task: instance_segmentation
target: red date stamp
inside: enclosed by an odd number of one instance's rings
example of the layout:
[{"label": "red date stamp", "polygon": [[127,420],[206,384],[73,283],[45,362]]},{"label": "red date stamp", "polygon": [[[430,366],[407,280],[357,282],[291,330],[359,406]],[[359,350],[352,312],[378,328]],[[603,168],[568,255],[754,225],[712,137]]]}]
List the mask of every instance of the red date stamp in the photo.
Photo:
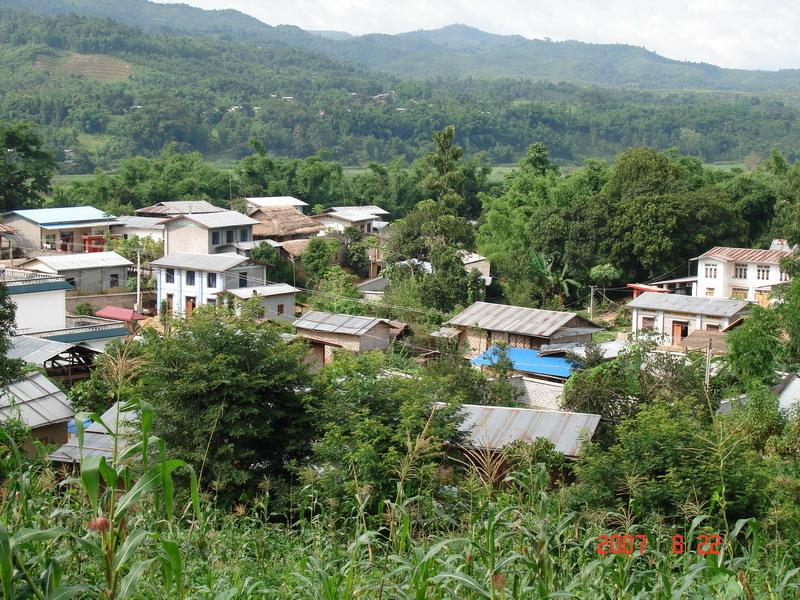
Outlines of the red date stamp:
[{"label": "red date stamp", "polygon": [[[648,541],[646,534],[615,534],[611,535],[598,535],[596,550],[599,555],[631,555],[638,550],[640,556],[646,552]],[[697,554],[701,556],[712,555],[719,555],[723,537],[716,533],[700,534],[695,538]],[[676,534],[671,537],[671,553],[678,555],[682,554],[687,550],[684,535]]]}]

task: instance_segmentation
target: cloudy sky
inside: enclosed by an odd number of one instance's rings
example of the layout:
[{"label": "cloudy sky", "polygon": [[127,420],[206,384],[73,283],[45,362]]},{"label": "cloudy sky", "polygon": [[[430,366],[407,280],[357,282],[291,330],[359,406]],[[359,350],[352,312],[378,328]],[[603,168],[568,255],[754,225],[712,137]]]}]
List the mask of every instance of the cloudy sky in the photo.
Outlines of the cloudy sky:
[{"label": "cloudy sky", "polygon": [[590,42],[619,42],[643,46],[671,58],[707,62],[727,67],[771,69],[800,68],[800,0],[659,0],[431,0],[172,0],[207,9],[234,8],[272,25],[291,24],[307,29],[324,29],[346,31],[353,34],[374,33],[396,33],[418,29],[430,29],[453,23],[462,23],[495,33],[518,34],[531,38],[574,39]]}]

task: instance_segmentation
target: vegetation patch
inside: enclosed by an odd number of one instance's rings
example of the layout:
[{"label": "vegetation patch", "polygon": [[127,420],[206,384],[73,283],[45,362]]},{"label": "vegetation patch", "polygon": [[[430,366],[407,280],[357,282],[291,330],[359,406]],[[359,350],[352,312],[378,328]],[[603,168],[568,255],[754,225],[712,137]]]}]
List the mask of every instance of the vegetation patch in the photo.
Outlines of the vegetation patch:
[{"label": "vegetation patch", "polygon": [[54,74],[75,75],[103,81],[116,81],[128,79],[133,71],[132,67],[123,60],[101,54],[91,54],[71,53],[66,55],[49,55],[41,54],[36,57],[34,67]]}]

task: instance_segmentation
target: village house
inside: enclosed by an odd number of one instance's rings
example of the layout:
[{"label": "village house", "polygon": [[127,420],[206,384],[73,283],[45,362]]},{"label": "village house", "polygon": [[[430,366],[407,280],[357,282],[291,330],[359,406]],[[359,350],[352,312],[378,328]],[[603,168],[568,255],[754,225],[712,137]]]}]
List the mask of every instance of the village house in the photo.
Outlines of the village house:
[{"label": "village house", "polygon": [[276,196],[274,197],[249,197],[245,198],[246,203],[249,211],[255,210],[261,208],[279,208],[292,207],[302,213],[309,204],[292,196]]},{"label": "village house", "polygon": [[293,207],[262,207],[252,210],[248,216],[258,222],[254,224],[252,233],[255,240],[263,240],[268,239],[279,242],[315,236],[325,229],[324,225],[305,215]]},{"label": "village house", "polygon": [[310,361],[313,365],[321,367],[332,360],[334,350],[341,348],[357,353],[373,350],[383,350],[389,347],[391,338],[390,326],[385,319],[312,311],[301,316],[294,324],[298,335],[310,343],[312,349]]},{"label": "village house", "polygon": [[295,295],[299,290],[291,285],[279,283],[223,290],[217,293],[218,302],[231,302],[236,309],[244,302],[256,299],[264,312],[263,318],[269,320],[293,321],[295,313]]},{"label": "village house", "polygon": [[3,223],[15,230],[15,246],[30,255],[46,250],[71,253],[78,252],[102,252],[106,243],[106,239],[111,233],[110,227],[116,223],[116,217],[91,206],[18,210],[4,214]]},{"label": "village house", "polygon": [[11,338],[9,347],[5,354],[6,359],[16,359],[21,360],[27,364],[36,366],[44,370],[48,378],[59,383],[63,387],[70,389],[74,383],[88,379],[98,351],[78,343],[60,342],[28,335],[18,335]]},{"label": "village house", "polygon": [[697,261],[697,275],[696,296],[739,299],[753,301],[765,306],[769,303],[770,292],[774,286],[789,281],[789,275],[780,269],[780,261],[793,255],[784,240],[774,240],[771,249],[759,249],[716,247],[693,259]]},{"label": "village house", "polygon": [[0,421],[18,419],[31,429],[31,439],[25,443],[25,449],[30,453],[34,451],[33,441],[38,441],[44,444],[64,444],[68,439],[67,424],[74,416],[74,412],[70,405],[64,392],[44,375],[33,371],[19,379],[0,392]]},{"label": "village house", "polygon": [[217,294],[221,291],[263,284],[266,274],[264,266],[255,263],[244,256],[234,253],[207,254],[185,253],[173,253],[149,263],[156,269],[157,291],[157,304],[161,313],[162,303],[166,303],[166,307],[169,314],[189,316],[195,307],[207,304],[215,305],[217,301]]},{"label": "village house", "polygon": [[164,238],[164,217],[127,216],[117,217],[117,224],[111,226],[112,235],[118,236],[125,240],[135,236],[139,238],[150,238],[158,242],[162,242]]},{"label": "village house", "polygon": [[343,232],[348,228],[354,228],[366,234],[372,234],[383,228],[387,223],[380,218],[390,213],[375,205],[369,206],[357,206],[333,207],[326,209],[323,213],[311,216],[327,229],[331,231]]},{"label": "village house", "polygon": [[97,293],[109,290],[120,292],[126,283],[131,262],[115,252],[93,252],[91,253],[44,255],[24,261],[19,265],[23,268],[51,275],[59,275],[72,285],[79,295]]},{"label": "village house", "polygon": [[590,341],[592,334],[602,329],[575,313],[536,309],[483,302],[476,302],[446,322],[446,327],[439,331],[437,337],[453,340],[467,345],[470,354],[478,354],[499,343],[515,348],[539,349],[544,344]]},{"label": "village house", "polygon": [[204,200],[193,200],[189,201],[166,201],[136,210],[136,215],[146,217],[152,217],[164,219],[185,214],[205,214],[219,212],[225,212],[227,209],[216,206]]},{"label": "village house", "polygon": [[253,226],[259,222],[236,211],[223,211],[211,213],[178,215],[164,222],[164,255],[179,253],[210,254],[236,252],[236,243],[247,243],[253,241]]},{"label": "village house", "polygon": [[716,332],[722,331],[747,314],[750,304],[747,300],[733,300],[711,297],[692,297],[683,295],[664,293],[645,292],[627,304],[632,313],[632,327],[634,335],[650,332],[661,338],[664,342],[673,346],[678,346],[682,340],[697,330]]},{"label": "village house", "polygon": [[75,288],[61,276],[55,276],[33,271],[6,268],[0,271],[0,276],[5,284],[9,295],[16,306],[15,317],[15,329],[18,334],[24,334],[66,327],[66,292]]}]

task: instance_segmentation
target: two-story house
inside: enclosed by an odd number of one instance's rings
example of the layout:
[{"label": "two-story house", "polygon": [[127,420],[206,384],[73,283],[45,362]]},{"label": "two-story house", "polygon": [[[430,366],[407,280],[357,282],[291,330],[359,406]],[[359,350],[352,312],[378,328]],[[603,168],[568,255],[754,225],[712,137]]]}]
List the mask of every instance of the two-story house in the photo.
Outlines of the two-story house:
[{"label": "two-story house", "polygon": [[26,334],[66,328],[66,292],[75,288],[62,276],[18,269],[7,269],[0,270],[0,279],[5,283],[8,294],[16,306],[15,317],[15,327],[17,334]]},{"label": "two-story house", "polygon": [[164,222],[164,252],[166,256],[176,253],[210,254],[235,252],[237,243],[247,243],[253,241],[253,226],[260,222],[235,211],[221,211],[223,212],[178,215]]},{"label": "two-story house", "polygon": [[117,224],[116,217],[91,206],[18,210],[5,213],[2,223],[14,229],[17,240],[14,246],[29,253],[41,250],[50,250],[70,253],[81,252],[103,252],[112,225]]},{"label": "two-story house", "polygon": [[787,249],[776,240],[771,249],[759,249],[720,247],[714,247],[695,259],[698,263],[696,296],[739,299],[753,301],[763,305],[767,305],[772,286],[789,281],[789,276],[780,269],[780,262],[794,253]]},{"label": "two-story house", "polygon": [[240,288],[250,288],[261,285],[265,282],[266,274],[265,266],[255,263],[244,256],[234,253],[189,253],[179,252],[170,254],[150,263],[157,273],[157,295],[159,313],[164,302],[170,314],[189,316],[196,306],[216,303],[220,292]]}]

